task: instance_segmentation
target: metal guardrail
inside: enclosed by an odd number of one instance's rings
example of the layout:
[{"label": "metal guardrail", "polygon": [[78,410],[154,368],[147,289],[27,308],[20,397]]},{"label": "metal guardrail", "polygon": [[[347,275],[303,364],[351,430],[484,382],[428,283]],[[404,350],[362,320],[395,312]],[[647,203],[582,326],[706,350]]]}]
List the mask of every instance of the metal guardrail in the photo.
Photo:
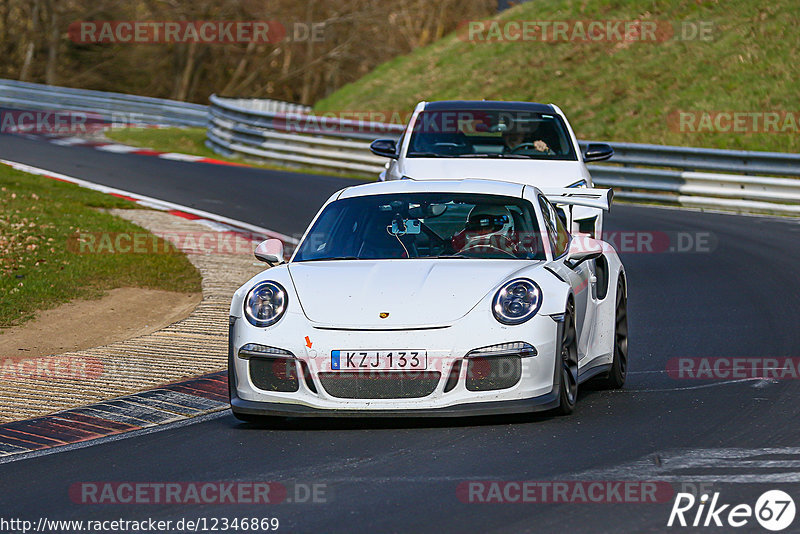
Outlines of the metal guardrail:
[{"label": "metal guardrail", "polygon": [[208,120],[208,106],[171,100],[125,94],[51,86],[11,80],[0,79],[0,106],[26,110],[67,111],[94,114],[111,123],[206,127]]},{"label": "metal guardrail", "polygon": [[606,165],[588,165],[595,184],[614,188],[617,196],[633,200],[675,203],[681,205],[751,212],[772,212],[800,215],[800,178],[800,155],[796,154],[683,147],[625,143],[612,143],[615,153]]},{"label": "metal guardrail", "polygon": [[342,120],[331,117],[309,115],[307,109],[291,109],[285,112],[275,110],[261,111],[241,100],[227,99],[212,95],[206,145],[224,155],[238,155],[285,165],[315,168],[375,176],[383,170],[387,159],[372,155],[368,144],[377,137],[386,136],[398,137],[403,129],[401,125]]},{"label": "metal guardrail", "polygon": [[779,175],[800,176],[800,155],[784,153],[714,149],[627,143],[613,143],[615,153],[614,162],[629,165],[660,166],[669,166],[694,170],[707,170],[721,172],[745,173],[752,175]]},{"label": "metal guardrail", "polygon": [[[617,198],[743,212],[762,212],[800,215],[800,177],[800,155],[794,154],[682,147],[626,143],[610,143],[616,153],[607,163],[588,166],[596,185],[614,188]],[[206,145],[215,151],[283,165],[330,170],[374,176],[384,170],[387,159],[371,155],[368,142],[380,137],[398,138],[404,129],[402,125],[341,120],[334,117],[307,115],[307,108],[292,107],[281,110],[273,103],[260,106],[253,101],[227,99],[212,95]],[[581,140],[582,149],[589,142]]]},{"label": "metal guardrail", "polygon": [[308,106],[276,100],[264,99],[226,98],[224,100],[226,104],[250,111],[269,113],[295,113],[306,114],[311,113],[312,109]]},{"label": "metal guardrail", "polygon": [[[51,86],[0,79],[0,105],[17,109],[75,111],[95,114],[112,123],[119,122],[158,125],[207,126],[207,145],[219,153],[303,168],[331,170],[374,177],[385,168],[386,159],[370,154],[369,143],[379,137],[399,138],[403,125],[340,119],[327,115],[311,116],[309,107],[271,100],[222,98],[212,94],[210,106],[132,95]],[[614,157],[604,164],[588,166],[596,185],[614,188],[616,196],[633,200],[747,212],[766,212],[800,215],[800,155],[794,154],[681,147],[626,143],[611,143],[615,151]]]}]

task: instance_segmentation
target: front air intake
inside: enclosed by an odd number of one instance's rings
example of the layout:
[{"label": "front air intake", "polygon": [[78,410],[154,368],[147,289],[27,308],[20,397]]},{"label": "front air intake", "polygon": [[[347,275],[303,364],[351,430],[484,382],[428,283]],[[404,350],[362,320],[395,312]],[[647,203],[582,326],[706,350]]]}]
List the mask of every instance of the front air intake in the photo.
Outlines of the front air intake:
[{"label": "front air intake", "polygon": [[363,399],[395,399],[418,398],[427,396],[434,392],[439,382],[441,376],[440,372],[405,371],[401,372],[324,372],[319,374],[320,382],[327,393],[336,398]]},{"label": "front air intake", "polygon": [[505,356],[473,357],[467,359],[466,388],[470,391],[490,391],[510,388],[518,383],[521,377],[521,357],[517,355],[503,355]]},{"label": "front air intake", "polygon": [[296,360],[289,358],[278,357],[278,358],[251,357],[248,364],[250,378],[254,386],[260,390],[278,392],[297,392],[299,389],[299,381]]}]

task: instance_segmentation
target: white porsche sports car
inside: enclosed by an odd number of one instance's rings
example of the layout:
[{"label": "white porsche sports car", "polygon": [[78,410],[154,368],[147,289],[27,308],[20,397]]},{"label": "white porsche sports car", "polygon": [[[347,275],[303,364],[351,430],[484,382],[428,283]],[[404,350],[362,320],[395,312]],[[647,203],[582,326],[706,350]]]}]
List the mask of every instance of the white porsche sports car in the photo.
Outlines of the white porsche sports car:
[{"label": "white porsche sports car", "polygon": [[233,296],[230,312],[229,367],[230,400],[234,414],[245,421],[264,416],[463,416],[555,409],[566,415],[574,409],[579,384],[592,378],[613,389],[624,385],[627,365],[626,273],[614,249],[605,242],[567,232],[573,206],[608,211],[612,191],[588,188],[548,190],[509,182],[467,179],[431,181],[404,180],[349,187],[334,194],[320,210],[288,262],[284,262],[282,242],[268,239],[256,249],[256,257],[273,265],[247,282]]}]

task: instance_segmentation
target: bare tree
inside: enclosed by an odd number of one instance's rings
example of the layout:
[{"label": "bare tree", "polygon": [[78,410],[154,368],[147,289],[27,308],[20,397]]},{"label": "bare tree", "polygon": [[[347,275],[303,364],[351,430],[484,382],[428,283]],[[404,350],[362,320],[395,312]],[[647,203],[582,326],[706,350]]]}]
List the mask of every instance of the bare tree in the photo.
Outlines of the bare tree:
[{"label": "bare tree", "polygon": [[[269,0],[196,0],[192,3],[178,0],[0,0],[0,51],[5,59],[0,65],[0,76],[26,80],[205,102],[210,94],[268,97],[311,104],[395,56],[429,44],[456,28],[462,20],[489,16],[495,8],[495,0],[406,0],[395,4],[379,0]],[[71,23],[86,21],[274,21],[287,30],[285,38],[272,42],[207,43],[203,42],[155,43],[97,43],[72,41],[67,30]]]}]

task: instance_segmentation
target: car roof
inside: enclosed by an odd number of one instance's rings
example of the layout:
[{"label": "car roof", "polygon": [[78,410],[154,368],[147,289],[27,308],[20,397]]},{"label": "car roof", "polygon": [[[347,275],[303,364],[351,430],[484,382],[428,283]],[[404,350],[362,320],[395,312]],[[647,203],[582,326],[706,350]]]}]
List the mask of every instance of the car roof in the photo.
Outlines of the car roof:
[{"label": "car roof", "polygon": [[521,198],[523,194],[524,184],[492,180],[474,179],[442,180],[418,180],[405,179],[385,182],[378,182],[355,186],[343,189],[338,199],[381,194],[441,192],[486,194]]},{"label": "car roof", "polygon": [[552,105],[531,102],[509,101],[494,101],[480,100],[476,101],[454,100],[449,101],[443,101],[427,102],[425,105],[425,111],[477,110],[495,110],[524,111],[544,113],[556,113]]}]

